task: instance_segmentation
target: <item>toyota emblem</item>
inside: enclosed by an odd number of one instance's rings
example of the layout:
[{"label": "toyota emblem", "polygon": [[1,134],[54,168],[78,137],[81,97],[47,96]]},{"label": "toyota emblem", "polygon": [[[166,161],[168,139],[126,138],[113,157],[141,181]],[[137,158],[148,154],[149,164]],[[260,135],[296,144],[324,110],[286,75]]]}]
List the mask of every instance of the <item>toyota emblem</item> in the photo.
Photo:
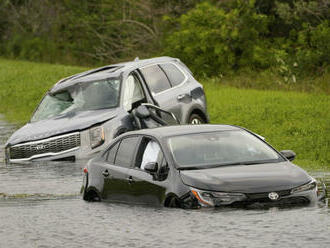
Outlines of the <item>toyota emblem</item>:
[{"label": "toyota emblem", "polygon": [[279,196],[278,193],[274,192],[270,192],[268,195],[269,199],[273,200],[274,201],[278,200]]}]

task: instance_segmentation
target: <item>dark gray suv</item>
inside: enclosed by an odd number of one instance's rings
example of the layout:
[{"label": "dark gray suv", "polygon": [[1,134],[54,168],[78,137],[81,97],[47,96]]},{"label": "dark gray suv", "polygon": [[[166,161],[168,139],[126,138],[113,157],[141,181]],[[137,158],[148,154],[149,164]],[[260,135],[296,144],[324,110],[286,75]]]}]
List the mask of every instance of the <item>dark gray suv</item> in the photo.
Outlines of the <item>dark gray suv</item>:
[{"label": "dark gray suv", "polygon": [[190,71],[179,59],[168,57],[151,58],[106,66],[81,73],[61,80],[57,83],[47,92],[34,113],[29,123],[15,132],[6,143],[6,161],[11,162],[21,162],[35,160],[84,159],[89,158],[104,148],[112,139],[125,132],[136,129],[131,113],[135,109],[142,104],[148,104],[157,106],[162,109],[173,113],[180,122],[194,124],[207,123],[209,120],[206,108],[206,101],[202,85],[196,81]]}]

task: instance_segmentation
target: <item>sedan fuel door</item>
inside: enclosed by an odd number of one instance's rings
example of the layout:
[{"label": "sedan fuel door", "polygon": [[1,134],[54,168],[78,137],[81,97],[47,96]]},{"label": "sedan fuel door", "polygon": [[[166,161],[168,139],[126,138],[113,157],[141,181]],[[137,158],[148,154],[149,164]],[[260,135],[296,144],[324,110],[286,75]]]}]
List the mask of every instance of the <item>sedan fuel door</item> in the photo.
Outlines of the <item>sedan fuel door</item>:
[{"label": "sedan fuel door", "polygon": [[104,179],[104,185],[102,194],[102,198],[112,201],[124,202],[128,202],[128,197],[130,186],[128,183],[128,168],[131,167],[132,162],[135,155],[136,148],[140,138],[137,136],[130,136],[122,138],[123,139],[110,148],[103,168],[102,175]]},{"label": "sedan fuel door", "polygon": [[159,143],[153,139],[151,139],[148,137],[143,137],[136,154],[135,162],[132,167],[128,169],[128,183],[130,187],[130,201],[134,203],[142,204],[155,205],[161,205],[164,201],[167,183],[168,167]]}]

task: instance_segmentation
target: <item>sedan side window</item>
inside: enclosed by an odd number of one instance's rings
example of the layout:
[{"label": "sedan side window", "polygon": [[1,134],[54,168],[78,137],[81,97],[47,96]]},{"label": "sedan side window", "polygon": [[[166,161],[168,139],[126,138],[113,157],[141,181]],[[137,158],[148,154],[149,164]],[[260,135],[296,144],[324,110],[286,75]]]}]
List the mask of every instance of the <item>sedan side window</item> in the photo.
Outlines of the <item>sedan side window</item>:
[{"label": "sedan side window", "polygon": [[148,86],[152,92],[152,93],[156,94],[168,89],[171,88],[170,82],[169,81],[167,77],[161,68],[157,65],[154,65],[146,67],[140,69],[145,79]]},{"label": "sedan side window", "polygon": [[112,146],[108,152],[106,161],[110,163],[110,164],[114,164],[115,160],[115,158],[120,142],[120,141],[118,142],[114,145]]},{"label": "sedan side window", "polygon": [[139,141],[139,137],[138,136],[134,136],[134,137],[123,138],[119,146],[118,152],[117,153],[115,157],[115,165],[117,165],[123,167],[130,167],[131,163],[132,163],[133,157],[135,154],[135,150],[137,146]]},{"label": "sedan side window", "polygon": [[135,163],[135,167],[142,169],[140,170],[144,170],[144,168],[147,163],[151,163],[153,162],[158,163],[158,171],[157,175],[159,181],[164,180],[167,178],[168,170],[168,166],[163,154],[163,153],[158,142],[157,142],[152,139],[148,138],[144,137],[146,138],[143,138],[137,153],[137,155]]}]

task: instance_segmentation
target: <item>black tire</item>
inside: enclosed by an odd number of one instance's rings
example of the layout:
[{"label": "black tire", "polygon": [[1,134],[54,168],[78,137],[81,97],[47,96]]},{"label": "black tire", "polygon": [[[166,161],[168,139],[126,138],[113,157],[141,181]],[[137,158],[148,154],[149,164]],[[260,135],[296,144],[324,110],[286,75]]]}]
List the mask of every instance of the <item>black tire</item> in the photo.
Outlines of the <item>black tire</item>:
[{"label": "black tire", "polygon": [[178,208],[180,207],[180,203],[178,199],[175,197],[171,197],[168,201],[166,205],[167,207],[172,208]]},{"label": "black tire", "polygon": [[100,196],[93,190],[88,191],[86,194],[85,193],[83,198],[85,201],[92,202],[100,202],[101,200]]},{"label": "black tire", "polygon": [[189,124],[196,125],[202,124],[206,122],[205,121],[200,115],[196,114],[192,114],[189,118]]}]

